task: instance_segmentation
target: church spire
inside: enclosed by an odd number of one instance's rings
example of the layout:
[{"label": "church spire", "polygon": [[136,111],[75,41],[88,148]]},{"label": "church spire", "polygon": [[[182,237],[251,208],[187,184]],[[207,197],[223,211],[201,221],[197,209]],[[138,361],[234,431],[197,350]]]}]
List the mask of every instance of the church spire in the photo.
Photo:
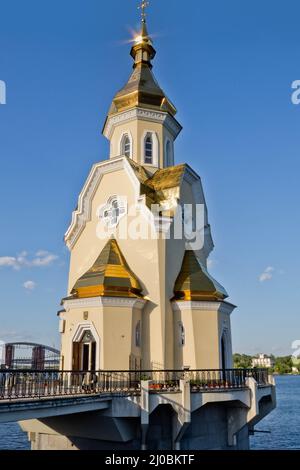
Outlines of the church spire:
[{"label": "church spire", "polygon": [[152,68],[151,60],[156,56],[156,52],[153,46],[152,40],[148,32],[146,20],[146,13],[145,9],[149,6],[149,2],[143,0],[141,4],[138,8],[141,9],[141,29],[140,33],[134,39],[134,44],[131,50],[131,56],[135,59],[134,69],[138,64],[143,63],[147,65]]},{"label": "church spire", "polygon": [[176,108],[168,98],[160,87],[155,78],[152,71],[152,61],[156,55],[156,51],[153,46],[153,43],[148,31],[146,20],[146,9],[150,2],[143,0],[139,8],[141,11],[141,30],[133,39],[134,44],[131,49],[130,54],[134,60],[133,71],[126,85],[115,95],[109,112],[109,116],[126,110],[134,107],[147,108],[168,112],[171,116],[175,116],[177,112]]}]

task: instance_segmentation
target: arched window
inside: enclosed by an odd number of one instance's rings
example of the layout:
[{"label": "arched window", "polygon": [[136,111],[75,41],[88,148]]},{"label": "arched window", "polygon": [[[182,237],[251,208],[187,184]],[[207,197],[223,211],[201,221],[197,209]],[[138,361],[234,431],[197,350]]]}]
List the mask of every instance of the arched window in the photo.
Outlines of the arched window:
[{"label": "arched window", "polygon": [[185,329],[183,325],[184,324],[180,322],[179,325],[179,342],[180,346],[184,346],[185,344]]},{"label": "arched window", "polygon": [[171,143],[168,139],[166,146],[166,166],[172,166],[173,163],[172,158],[172,150]]},{"label": "arched window", "polygon": [[152,165],[153,163],[153,139],[152,134],[148,133],[146,136],[145,141],[145,152],[144,163]]},{"label": "arched window", "polygon": [[132,154],[132,145],[130,137],[128,134],[124,134],[122,138],[121,145],[121,154],[127,156],[125,157],[131,158]]},{"label": "arched window", "polygon": [[136,326],[135,333],[135,339],[136,347],[141,347],[141,323],[139,320]]}]

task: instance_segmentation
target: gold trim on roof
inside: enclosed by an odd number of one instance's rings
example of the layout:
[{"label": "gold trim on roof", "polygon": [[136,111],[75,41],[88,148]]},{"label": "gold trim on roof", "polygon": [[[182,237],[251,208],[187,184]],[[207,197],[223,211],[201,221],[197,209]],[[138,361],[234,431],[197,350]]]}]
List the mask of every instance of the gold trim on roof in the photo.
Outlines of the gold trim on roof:
[{"label": "gold trim on roof", "polygon": [[224,288],[214,279],[209,274],[204,266],[200,262],[193,251],[186,251],[184,257],[181,270],[175,284],[174,292],[175,296],[173,300],[192,301],[197,301],[201,300],[205,301],[209,300],[216,301],[220,301],[226,299],[228,295]]},{"label": "gold trim on roof", "polygon": [[71,293],[75,298],[84,298],[101,296],[126,297],[142,297],[142,288],[137,278],[130,269],[115,239],[111,239],[104,248],[94,264],[76,283]]},{"label": "gold trim on roof", "polygon": [[114,97],[109,113],[111,115],[122,112],[133,107],[138,107],[163,111],[167,112],[173,116],[175,116],[177,112],[176,108],[160,87],[152,72],[152,61],[156,54],[151,38],[148,33],[146,22],[143,20],[140,34],[136,37],[130,53],[134,60],[133,71],[127,83]]},{"label": "gold trim on roof", "polygon": [[159,191],[168,189],[180,186],[186,169],[186,164],[181,164],[179,165],[170,167],[162,169],[156,171],[152,177],[145,181],[145,184],[151,188],[155,191]]}]

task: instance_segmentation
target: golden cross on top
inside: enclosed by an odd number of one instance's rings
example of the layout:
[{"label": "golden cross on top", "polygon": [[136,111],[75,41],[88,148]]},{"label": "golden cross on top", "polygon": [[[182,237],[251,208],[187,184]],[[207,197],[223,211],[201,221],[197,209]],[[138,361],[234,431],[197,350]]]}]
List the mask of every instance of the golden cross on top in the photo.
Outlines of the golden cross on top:
[{"label": "golden cross on top", "polygon": [[146,19],[146,9],[149,5],[150,4],[149,1],[142,0],[141,5],[137,8],[141,10],[142,10],[141,13],[142,21],[145,21]]}]

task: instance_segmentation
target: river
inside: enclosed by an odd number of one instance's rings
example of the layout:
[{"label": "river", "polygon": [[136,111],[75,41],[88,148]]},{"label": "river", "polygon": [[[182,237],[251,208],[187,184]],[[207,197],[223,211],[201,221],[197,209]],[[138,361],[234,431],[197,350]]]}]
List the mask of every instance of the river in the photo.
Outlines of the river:
[{"label": "river", "polygon": [[[256,433],[251,439],[251,449],[268,450],[280,449],[281,450],[296,449],[300,450],[300,376],[276,376],[277,394],[277,408],[261,422],[257,425],[256,429],[263,431],[271,431],[271,433]],[[22,432],[18,424],[0,424],[0,450],[29,450],[30,448],[26,434]]]}]

